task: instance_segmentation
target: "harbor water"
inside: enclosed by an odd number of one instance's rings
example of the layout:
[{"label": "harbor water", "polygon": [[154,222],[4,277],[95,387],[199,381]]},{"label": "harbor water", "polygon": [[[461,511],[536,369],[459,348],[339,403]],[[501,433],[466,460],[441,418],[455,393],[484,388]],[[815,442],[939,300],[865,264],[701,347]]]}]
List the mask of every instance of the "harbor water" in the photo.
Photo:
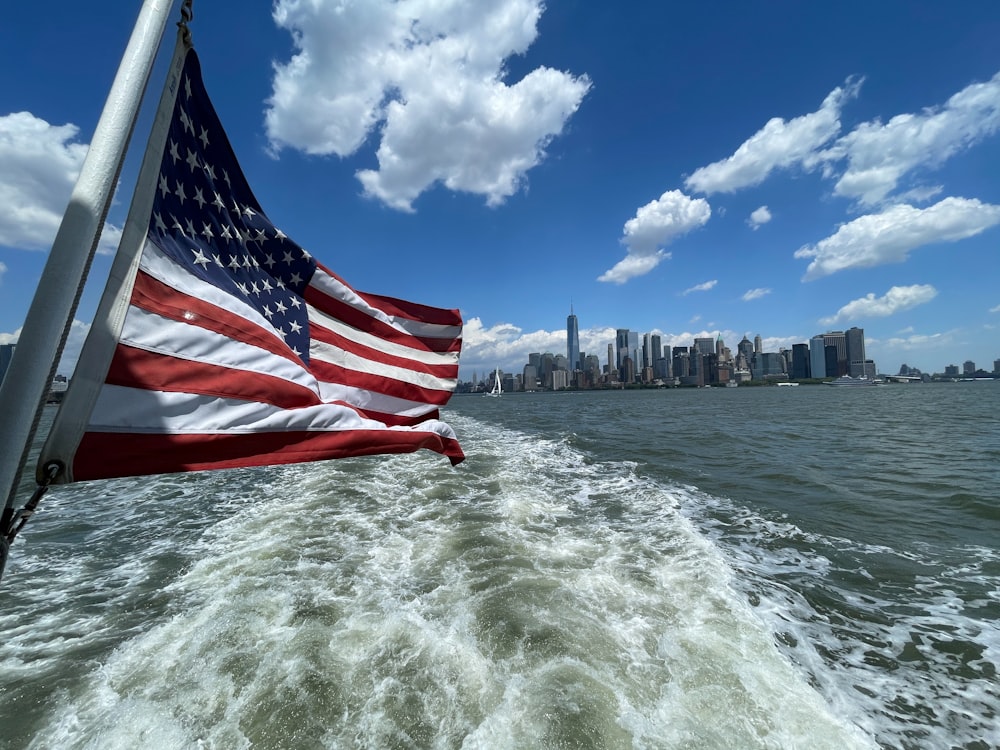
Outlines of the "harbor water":
[{"label": "harbor water", "polygon": [[282,467],[125,479],[54,488],[14,545],[0,589],[0,748],[774,748],[1000,748],[1000,381],[842,389],[819,386],[581,392],[455,396],[443,414],[459,435],[468,459],[456,468],[432,452]]}]

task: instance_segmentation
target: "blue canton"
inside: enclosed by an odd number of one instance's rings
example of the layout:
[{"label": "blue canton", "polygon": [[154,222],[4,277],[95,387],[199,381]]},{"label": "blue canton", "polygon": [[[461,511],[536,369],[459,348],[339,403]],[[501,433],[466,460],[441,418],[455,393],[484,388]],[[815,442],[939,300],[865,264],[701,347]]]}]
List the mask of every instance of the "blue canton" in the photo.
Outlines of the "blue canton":
[{"label": "blue canton", "polygon": [[185,65],[161,165],[149,229],[150,238],[166,254],[201,279],[250,304],[268,320],[292,352],[308,365],[309,345],[309,323],[303,293],[317,266],[311,255],[289,239],[266,218],[249,186],[203,85],[197,56],[190,50]]}]

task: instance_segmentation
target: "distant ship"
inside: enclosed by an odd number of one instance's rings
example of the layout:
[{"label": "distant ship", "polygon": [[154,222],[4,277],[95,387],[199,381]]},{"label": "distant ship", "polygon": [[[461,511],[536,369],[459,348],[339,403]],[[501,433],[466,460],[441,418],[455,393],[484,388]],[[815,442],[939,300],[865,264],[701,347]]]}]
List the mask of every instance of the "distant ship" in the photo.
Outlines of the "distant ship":
[{"label": "distant ship", "polygon": [[865,377],[859,377],[855,378],[848,375],[844,375],[831,381],[826,381],[826,385],[837,386],[871,386],[878,385],[879,381]]}]

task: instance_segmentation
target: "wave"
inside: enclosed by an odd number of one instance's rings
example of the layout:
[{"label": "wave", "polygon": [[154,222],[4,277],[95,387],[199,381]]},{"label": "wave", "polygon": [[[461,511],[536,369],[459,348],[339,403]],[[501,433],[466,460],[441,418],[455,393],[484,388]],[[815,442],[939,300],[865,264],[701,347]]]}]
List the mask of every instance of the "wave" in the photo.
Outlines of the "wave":
[{"label": "wave", "polygon": [[[690,509],[706,501],[696,489],[650,480],[634,462],[602,460],[564,440],[546,440],[458,415],[454,420],[469,458],[454,470],[433,456],[418,454],[68,488],[45,507],[47,539],[28,540],[17,576],[30,576],[48,618],[33,622],[35,636],[1,646],[3,678],[15,675],[22,713],[16,726],[32,747],[136,747],[156,738],[156,746],[499,747],[871,747],[874,742],[856,727],[859,713],[817,676],[831,667],[798,663],[798,652],[779,647],[770,615],[750,599],[729,551],[693,520]],[[31,597],[14,599],[5,619],[31,616]],[[52,578],[41,573],[56,558],[64,561]],[[81,523],[79,507],[96,508]]]}]

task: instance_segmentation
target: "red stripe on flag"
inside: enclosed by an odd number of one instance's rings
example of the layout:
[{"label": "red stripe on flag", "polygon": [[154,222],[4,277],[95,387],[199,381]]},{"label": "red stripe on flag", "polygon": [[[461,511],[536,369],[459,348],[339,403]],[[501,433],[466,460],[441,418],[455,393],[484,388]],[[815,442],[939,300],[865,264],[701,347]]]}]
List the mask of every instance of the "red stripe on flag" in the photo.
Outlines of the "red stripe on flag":
[{"label": "red stripe on flag", "polygon": [[304,291],[304,298],[312,306],[356,329],[365,331],[389,342],[403,345],[412,348],[420,348],[434,352],[457,352],[461,350],[461,338],[440,338],[415,336],[395,328],[346,303],[328,295],[312,286],[307,286]]},{"label": "red stripe on flag", "polygon": [[195,394],[271,404],[282,409],[299,408],[323,403],[317,394],[309,388],[270,375],[168,356],[119,344],[113,356],[106,383],[145,390]]},{"label": "red stripe on flag", "polygon": [[253,345],[301,365],[301,360],[284,344],[276,334],[224,309],[200,299],[189,296],[163,283],[140,270],[137,275],[131,301],[132,305],[172,320],[198,326],[238,341]]},{"label": "red stripe on flag", "polygon": [[[429,364],[405,357],[386,353],[385,351],[364,345],[343,336],[310,320],[310,334],[311,338],[367,360],[416,372],[428,374],[438,378],[447,379],[455,379],[458,374],[458,363],[436,364]],[[321,355],[316,356],[317,361]]]},{"label": "red stripe on flag", "polygon": [[186,434],[182,435],[90,432],[85,434],[77,450],[73,465],[74,481],[82,481],[114,477],[285,464],[386,453],[404,453],[427,449],[443,454],[455,465],[465,458],[457,441],[431,432],[384,430],[348,430],[332,432],[274,432],[251,434]]},{"label": "red stripe on flag", "polygon": [[313,358],[309,368],[317,378],[330,383],[340,383],[361,389],[410,401],[437,405],[445,405],[451,396],[451,390],[437,390],[423,387],[384,376],[350,369]]},{"label": "red stripe on flag", "polygon": [[[463,323],[460,311],[456,309],[446,309],[429,306],[392,297],[353,290],[360,297],[373,307],[379,309],[388,314],[408,319],[417,322],[426,323],[443,326],[454,326],[461,327]],[[346,286],[350,288],[349,284],[342,278],[317,261],[317,269]]]}]

